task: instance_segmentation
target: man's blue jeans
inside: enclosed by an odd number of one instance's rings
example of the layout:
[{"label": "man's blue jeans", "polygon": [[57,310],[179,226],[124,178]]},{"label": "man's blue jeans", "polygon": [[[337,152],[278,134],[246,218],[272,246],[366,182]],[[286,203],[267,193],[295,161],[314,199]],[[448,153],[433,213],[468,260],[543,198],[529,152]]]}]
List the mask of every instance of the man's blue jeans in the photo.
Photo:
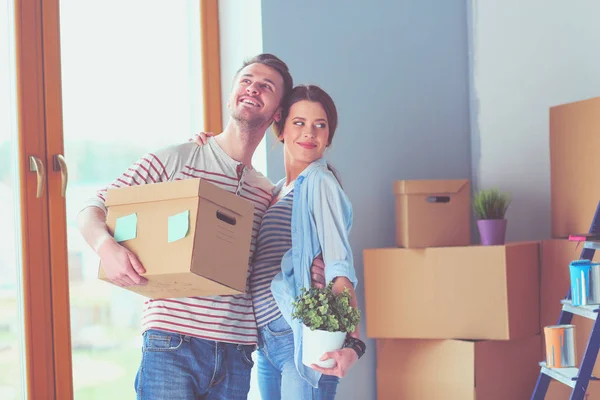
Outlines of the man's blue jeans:
[{"label": "man's blue jeans", "polygon": [[292,329],[282,316],[276,320],[259,329],[258,373],[259,389],[263,400],[277,400],[281,399],[290,400],[334,400],[339,380],[338,376],[322,375],[317,388],[313,388],[297,371],[294,361],[294,341]]},{"label": "man's blue jeans", "polygon": [[143,335],[143,351],[141,364],[135,380],[135,386],[138,400],[189,400],[193,399],[222,400],[246,399],[250,388],[251,369],[253,365],[251,356],[254,346],[218,342],[156,330],[148,330]]}]

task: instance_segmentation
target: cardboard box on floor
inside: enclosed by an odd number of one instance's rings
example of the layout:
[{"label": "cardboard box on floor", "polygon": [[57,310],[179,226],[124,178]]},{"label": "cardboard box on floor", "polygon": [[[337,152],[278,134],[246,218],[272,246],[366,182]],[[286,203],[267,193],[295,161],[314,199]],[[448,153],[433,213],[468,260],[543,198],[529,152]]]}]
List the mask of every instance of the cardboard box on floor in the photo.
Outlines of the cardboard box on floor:
[{"label": "cardboard box on floor", "polygon": [[[146,270],[147,285],[125,288],[151,298],[165,298],[235,294],[244,293],[246,286],[254,208],[253,204],[205,180],[198,179],[176,181],[108,190],[106,204],[108,209],[107,224],[112,236],[128,239],[119,243],[137,255]],[[107,280],[102,265],[99,266],[99,279]]]},{"label": "cardboard box on floor", "polygon": [[364,270],[367,336],[375,338],[485,339],[504,340],[527,337],[539,334],[539,242],[534,242],[507,244],[503,246],[480,246],[413,249],[364,249]]},{"label": "cardboard box on floor", "polygon": [[470,224],[471,206],[470,180],[404,180],[394,182],[394,190],[396,198],[396,240],[397,246],[407,248],[416,248],[454,246],[465,246],[471,244],[471,228]]},{"label": "cardboard box on floor", "polygon": [[600,97],[557,106],[550,108],[550,158],[551,182],[552,238],[566,238],[570,234],[588,232],[593,217],[600,198],[600,176],[593,167],[589,167],[600,157]]},{"label": "cardboard box on floor", "polygon": [[520,400],[529,399],[533,391],[539,370],[538,362],[541,337],[537,335],[531,337],[510,341],[419,340],[377,339],[377,391],[379,400],[430,400],[434,399],[455,400]]}]

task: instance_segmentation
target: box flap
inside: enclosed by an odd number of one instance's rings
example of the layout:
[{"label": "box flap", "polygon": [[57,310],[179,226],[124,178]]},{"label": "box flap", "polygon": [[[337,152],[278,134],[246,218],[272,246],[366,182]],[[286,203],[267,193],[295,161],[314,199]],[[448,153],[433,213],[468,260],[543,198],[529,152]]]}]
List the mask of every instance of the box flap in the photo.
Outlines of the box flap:
[{"label": "box flap", "polygon": [[229,210],[242,214],[254,209],[253,203],[238,196],[207,181],[199,178],[181,180],[111,189],[107,190],[107,196],[105,204],[108,207],[116,205],[121,205],[162,201],[176,199],[195,197],[200,197],[205,198]]},{"label": "box flap", "polygon": [[394,193],[399,194],[450,194],[457,193],[463,189],[470,181],[466,179],[460,180],[402,180],[394,182]]},{"label": "box flap", "polygon": [[205,180],[202,180],[199,185],[199,196],[219,205],[222,209],[226,209],[234,212],[240,215],[244,215],[252,217],[254,212],[254,205],[251,200],[247,200],[215,185]]},{"label": "box flap", "polygon": [[105,204],[107,206],[131,204],[158,201],[162,201],[172,199],[194,197],[198,195],[201,178],[189,179],[142,185],[138,185],[120,188],[114,188],[108,189]]}]

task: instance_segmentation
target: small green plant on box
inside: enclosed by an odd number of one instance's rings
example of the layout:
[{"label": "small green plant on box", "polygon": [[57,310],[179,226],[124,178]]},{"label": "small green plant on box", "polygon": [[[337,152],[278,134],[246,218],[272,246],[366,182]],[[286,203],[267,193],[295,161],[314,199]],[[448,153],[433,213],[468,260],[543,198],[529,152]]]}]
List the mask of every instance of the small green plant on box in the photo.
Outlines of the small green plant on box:
[{"label": "small green plant on box", "polygon": [[347,287],[343,292],[336,295],[332,292],[333,283],[330,283],[326,288],[317,288],[311,287],[310,289],[302,288],[301,293],[293,304],[294,310],[291,317],[299,320],[311,330],[321,330],[331,332],[344,332],[348,333],[353,332],[360,320],[360,311],[350,305],[351,295]]},{"label": "small green plant on box", "polygon": [[504,219],[508,207],[511,201],[508,195],[500,192],[496,188],[492,189],[484,189],[477,192],[474,197],[473,206],[477,219],[482,220]]}]

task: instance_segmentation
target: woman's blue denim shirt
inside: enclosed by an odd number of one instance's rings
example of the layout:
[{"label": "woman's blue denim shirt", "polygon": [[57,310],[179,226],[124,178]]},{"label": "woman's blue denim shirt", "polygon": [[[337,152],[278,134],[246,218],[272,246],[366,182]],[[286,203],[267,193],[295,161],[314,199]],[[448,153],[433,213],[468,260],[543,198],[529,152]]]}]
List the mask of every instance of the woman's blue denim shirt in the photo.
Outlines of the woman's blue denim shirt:
[{"label": "woman's blue denim shirt", "polygon": [[[327,283],[336,277],[347,277],[356,288],[357,281],[349,239],[353,219],[352,206],[337,179],[328,168],[325,160],[322,158],[313,162],[299,175],[294,184],[294,190],[291,225],[292,248],[284,254],[281,264],[282,271],[273,279],[271,286],[272,292],[282,314],[292,328],[294,336],[294,360],[300,375],[310,383],[313,387],[317,387],[322,374],[302,364],[302,323],[291,317],[293,310],[292,303],[299,294],[302,287],[309,288],[311,284],[311,275],[310,270],[313,260],[321,253],[325,264],[325,275]],[[281,180],[276,186],[275,192],[281,189],[285,180]]]}]

